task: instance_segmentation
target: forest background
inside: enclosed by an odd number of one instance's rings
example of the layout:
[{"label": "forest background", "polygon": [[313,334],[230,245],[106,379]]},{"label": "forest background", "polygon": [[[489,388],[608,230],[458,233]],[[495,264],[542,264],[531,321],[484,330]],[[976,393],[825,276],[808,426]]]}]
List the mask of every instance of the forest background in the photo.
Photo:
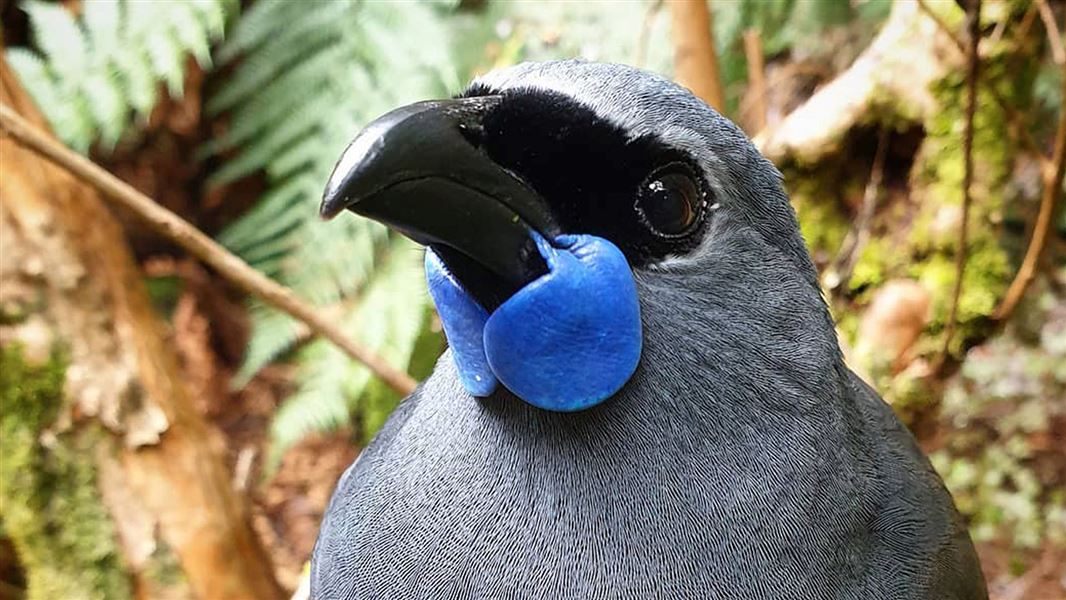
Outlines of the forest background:
[{"label": "forest background", "polygon": [[315,210],[334,161],[362,124],[403,103],[455,94],[472,75],[521,61],[574,57],[633,64],[675,78],[742,126],[783,173],[851,366],[873,383],[916,434],[966,515],[995,599],[1066,599],[1066,215],[1062,209],[1066,122],[1063,0],[738,0],[573,2],[297,0],[0,0],[0,160],[0,402],[0,599],[277,598],[305,596],[306,563],[333,484],[413,383],[428,374],[445,344],[426,292],[418,248],[374,223],[353,216],[323,224]]}]

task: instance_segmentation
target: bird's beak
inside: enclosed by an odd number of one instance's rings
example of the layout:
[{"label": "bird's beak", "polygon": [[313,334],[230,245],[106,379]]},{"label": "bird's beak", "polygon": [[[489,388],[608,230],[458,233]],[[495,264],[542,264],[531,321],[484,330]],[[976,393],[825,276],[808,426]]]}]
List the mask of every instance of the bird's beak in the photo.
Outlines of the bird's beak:
[{"label": "bird's beak", "polygon": [[339,160],[327,184],[319,213],[327,219],[346,209],[384,223],[420,243],[430,246],[470,293],[490,312],[523,286],[546,272],[546,264],[538,251],[531,230],[551,240],[559,233],[541,197],[520,179],[497,164],[479,147],[483,116],[502,100],[498,95],[459,99],[422,102],[399,108],[373,121],[351,142]]}]

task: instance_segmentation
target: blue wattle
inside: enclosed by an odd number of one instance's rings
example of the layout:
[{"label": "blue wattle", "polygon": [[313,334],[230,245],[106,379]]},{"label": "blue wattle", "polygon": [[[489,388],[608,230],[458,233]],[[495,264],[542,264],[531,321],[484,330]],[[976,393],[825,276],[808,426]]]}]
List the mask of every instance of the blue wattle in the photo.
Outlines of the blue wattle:
[{"label": "blue wattle", "polygon": [[427,269],[431,293],[437,306],[464,386],[474,396],[486,396],[493,387],[483,384],[487,375],[502,383],[518,397],[540,408],[556,411],[578,411],[598,404],[618,391],[632,375],[638,364],[642,345],[639,304],[631,270],[622,252],[608,240],[588,235],[559,236],[553,245],[536,235],[537,246],[548,267],[548,273],[527,284],[488,316],[448,273],[432,251],[427,252]]},{"label": "blue wattle", "polygon": [[621,251],[607,240],[593,236],[579,235],[557,237],[554,247],[542,238],[537,239],[538,247],[548,266],[548,273],[525,286],[490,315],[484,331],[485,352],[492,370],[505,386],[527,402],[548,410],[569,411],[585,409],[606,399],[623,386],[638,365],[642,344],[639,305],[630,267]]},{"label": "blue wattle", "polygon": [[498,380],[491,370],[485,355],[483,332],[488,315],[485,309],[470,296],[447,270],[436,253],[427,248],[425,260],[425,266],[429,291],[436,307],[449,343],[461,382],[466,390],[473,396],[488,396],[496,387]]}]

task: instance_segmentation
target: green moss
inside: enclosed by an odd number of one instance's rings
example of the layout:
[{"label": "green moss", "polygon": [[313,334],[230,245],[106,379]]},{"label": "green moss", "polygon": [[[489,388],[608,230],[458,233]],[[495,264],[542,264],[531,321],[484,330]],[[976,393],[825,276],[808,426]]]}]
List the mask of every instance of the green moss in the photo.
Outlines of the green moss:
[{"label": "green moss", "polygon": [[863,249],[856,263],[848,286],[852,291],[879,286],[886,280],[888,271],[892,264],[894,253],[890,247],[890,241],[883,238],[871,238]]},{"label": "green moss", "polygon": [[[913,195],[920,200],[910,222],[909,233],[904,243],[876,237],[865,249],[856,265],[850,290],[872,289],[891,277],[908,277],[921,282],[933,299],[931,322],[915,350],[920,354],[940,351],[955,284],[959,226],[957,222],[962,204],[963,164],[963,131],[965,119],[965,82],[963,70],[956,70],[934,84],[931,90],[940,109],[923,122],[926,135],[912,171]],[[988,93],[980,94],[974,120],[973,157],[975,168],[969,224],[967,262],[951,351],[958,354],[973,340],[985,335],[990,316],[1009,283],[1012,271],[1001,225],[1008,179],[1015,151],[1002,111]],[[994,55],[983,63],[983,76],[1007,82],[1000,86],[1000,93],[1012,104],[1024,106],[1031,80],[1024,69],[1014,69],[1006,61],[1018,59]],[[901,220],[899,215],[886,216],[884,225],[891,226]]]},{"label": "green moss", "polygon": [[840,204],[835,197],[825,194],[826,188],[840,194],[840,189],[827,183],[824,184],[816,173],[805,173],[787,174],[786,180],[790,185],[789,194],[797,215],[802,235],[813,258],[819,263],[823,263],[836,254],[848,232],[850,227],[847,217],[839,208]]},{"label": "green moss", "polygon": [[0,496],[6,533],[14,543],[27,576],[29,600],[123,599],[131,597],[131,584],[123,567],[112,521],[100,500],[92,455],[102,434],[89,428],[51,438],[44,444],[41,434],[55,419],[62,406],[65,360],[57,353],[44,365],[27,364],[17,344],[2,349],[0,364],[0,427],[5,455],[0,464]]},{"label": "green moss", "polygon": [[[1002,112],[988,94],[980,95],[974,118],[974,159],[975,173],[972,195],[966,268],[958,310],[958,327],[951,351],[958,352],[967,345],[967,341],[982,336],[988,325],[987,321],[1009,283],[1012,269],[1002,239],[1003,190],[1009,177],[1014,151]],[[965,83],[962,74],[956,72],[948,75],[934,86],[933,91],[942,109],[926,123],[928,136],[918,171],[926,199],[914,227],[915,251],[926,255],[909,269],[909,275],[923,282],[934,298],[932,319],[929,330],[937,337],[942,332],[948,316],[955,280],[958,227],[942,232],[935,231],[936,212],[945,206],[962,205],[963,165],[962,127],[965,119],[964,108]],[[1001,77],[1006,66],[994,58],[984,64],[986,77]],[[939,346],[943,340],[924,340],[932,346]]]},{"label": "green moss", "polygon": [[195,597],[181,563],[171,547],[163,539],[157,539],[155,548],[145,565],[144,572],[144,580],[150,588],[145,596],[152,597],[185,598]]}]

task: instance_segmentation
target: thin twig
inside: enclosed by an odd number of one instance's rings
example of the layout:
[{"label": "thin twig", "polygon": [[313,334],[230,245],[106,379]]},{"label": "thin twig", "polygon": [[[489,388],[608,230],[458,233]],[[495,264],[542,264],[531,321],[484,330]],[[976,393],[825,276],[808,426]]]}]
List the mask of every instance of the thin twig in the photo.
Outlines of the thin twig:
[{"label": "thin twig", "polygon": [[349,356],[364,365],[396,391],[406,395],[415,388],[416,382],[408,375],[394,368],[373,352],[350,339],[314,308],[301,300],[290,290],[267,277],[247,264],[187,222],[89,160],[67,148],[47,134],[26,121],[8,106],[0,103],[0,128],[19,143],[93,186],[105,196],[114,200],[138,216],[154,230],[182,247],[246,293],[258,296],[265,302],[304,323],[313,331],[332,342]]},{"label": "thin twig", "polygon": [[862,205],[854,227],[848,233],[829,272],[834,275],[835,280],[829,286],[834,297],[838,297],[848,286],[856,264],[869,239],[870,229],[877,206],[883,179],[884,165],[887,151],[890,128],[883,125],[880,131],[869,178],[864,190]]},{"label": "thin twig", "polygon": [[[1002,321],[1008,318],[1016,308],[1034,278],[1041,258],[1045,249],[1051,228],[1062,202],[1062,188],[1066,163],[1066,99],[1064,103],[1060,108],[1052,160],[1053,169],[1043,174],[1043,191],[1039,210],[1030,241],[1018,272],[1008,288],[1003,300],[993,315],[994,319]],[[1062,98],[1066,98],[1066,64],[1064,64],[1062,78]]]},{"label": "thin twig", "polygon": [[1028,32],[1036,18],[1038,11],[1035,3],[1031,3],[1023,15],[1019,24],[1012,35],[1016,41],[1024,40],[1027,36]]},{"label": "thin twig", "polygon": [[634,66],[641,68],[645,66],[647,50],[651,32],[663,3],[663,0],[653,0],[649,5],[644,16],[638,37],[634,55]]},{"label": "thin twig", "polygon": [[1054,62],[1059,65],[1066,64],[1066,50],[1063,46],[1062,36],[1056,23],[1054,15],[1047,1],[1048,0],[1037,0],[1036,4],[1045,27]]},{"label": "thin twig", "polygon": [[233,481],[233,488],[239,492],[243,492],[247,490],[252,467],[258,450],[252,445],[247,445],[239,451],[234,468]]},{"label": "thin twig", "polygon": [[1008,19],[1002,19],[997,22],[992,32],[988,37],[988,44],[993,47],[997,45],[1001,40],[1006,30],[1008,23]]},{"label": "thin twig", "polygon": [[945,363],[950,351],[950,346],[957,324],[957,316],[967,261],[969,212],[972,200],[971,191],[973,176],[973,154],[974,122],[977,100],[977,90],[980,61],[978,50],[980,39],[980,22],[981,0],[973,0],[968,10],[969,42],[967,64],[967,78],[966,82],[967,100],[965,116],[963,146],[964,170],[962,188],[962,210],[958,246],[956,253],[956,272],[951,304],[945,330],[944,344],[935,371],[940,372]]},{"label": "thin twig", "polygon": [[745,30],[743,34],[744,49],[747,65],[748,80],[750,88],[750,96],[753,100],[754,119],[752,123],[756,132],[762,131],[766,127],[767,115],[767,106],[764,59],[762,42],[759,30],[752,28]]},{"label": "thin twig", "polygon": [[[1051,163],[1041,151],[1039,146],[1030,134],[1023,120],[1022,115],[1009,104],[996,87],[996,82],[990,78],[986,78],[979,83],[986,93],[990,94],[1007,119],[1008,131],[1015,141],[1019,143],[1039,160],[1044,171],[1050,171],[1052,167]],[[925,0],[917,0],[919,8],[934,21],[937,26],[953,43],[957,50],[965,56],[968,55],[966,42],[957,36],[939,16],[927,4]]]}]

